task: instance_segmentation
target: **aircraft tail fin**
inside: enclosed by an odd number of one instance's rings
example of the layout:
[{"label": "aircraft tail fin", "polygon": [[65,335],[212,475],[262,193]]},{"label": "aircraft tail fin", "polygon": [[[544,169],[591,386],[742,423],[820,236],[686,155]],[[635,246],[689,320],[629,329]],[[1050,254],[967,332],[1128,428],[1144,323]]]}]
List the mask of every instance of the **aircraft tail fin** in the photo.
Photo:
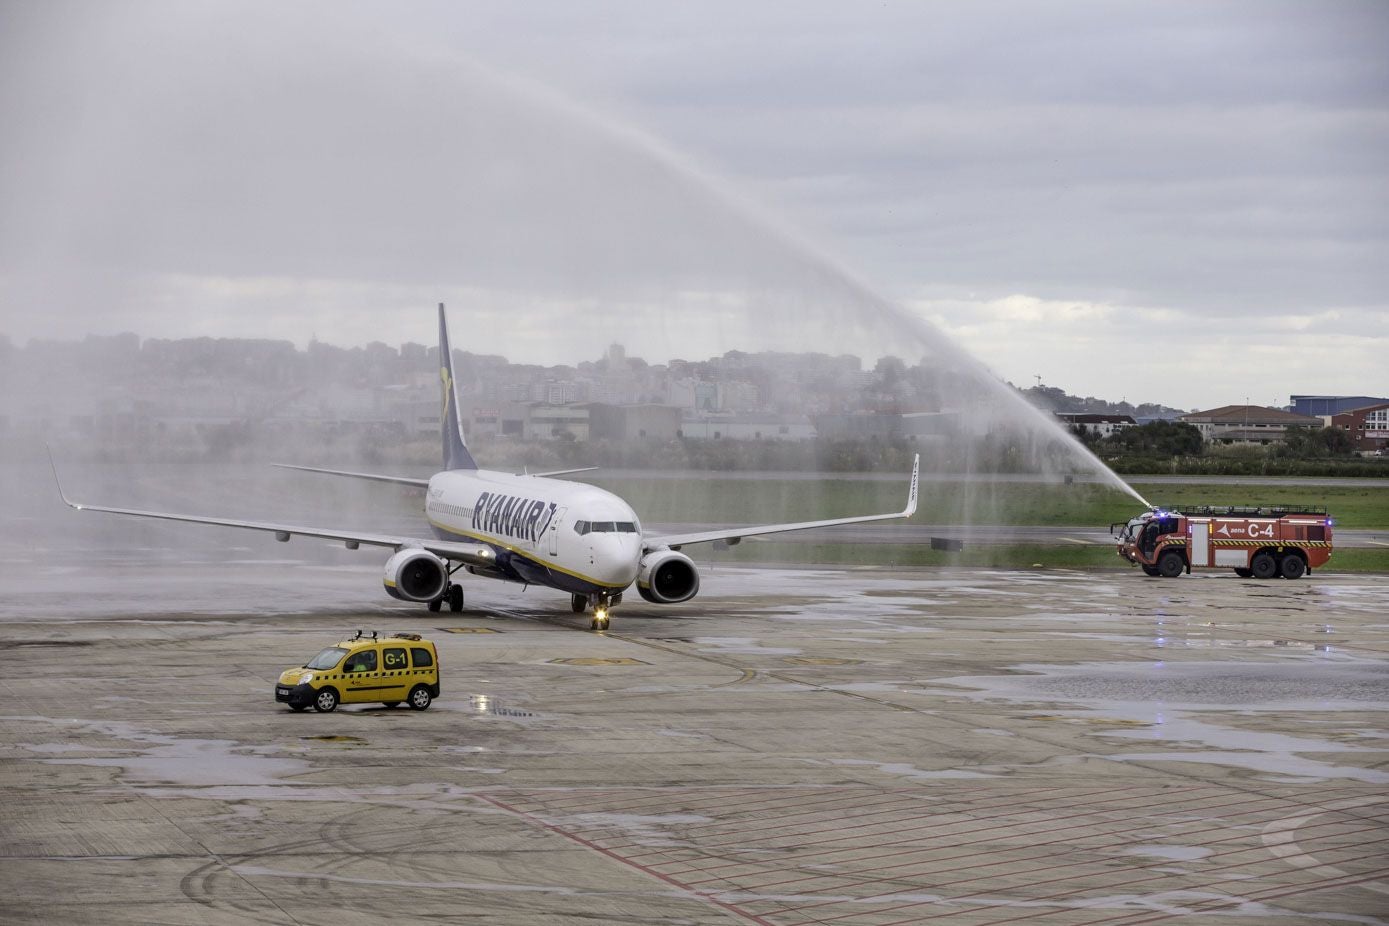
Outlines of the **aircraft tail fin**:
[{"label": "aircraft tail fin", "polygon": [[439,352],[441,391],[441,413],[440,417],[444,468],[448,470],[471,469],[476,470],[478,466],[466,446],[460,421],[453,367],[453,360],[450,347],[444,305],[439,303]]}]

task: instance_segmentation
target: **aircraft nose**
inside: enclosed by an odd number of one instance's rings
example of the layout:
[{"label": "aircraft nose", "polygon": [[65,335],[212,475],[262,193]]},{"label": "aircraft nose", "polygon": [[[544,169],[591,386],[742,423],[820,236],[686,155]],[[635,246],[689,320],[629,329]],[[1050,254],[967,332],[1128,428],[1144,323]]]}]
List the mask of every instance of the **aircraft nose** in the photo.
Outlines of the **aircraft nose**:
[{"label": "aircraft nose", "polygon": [[638,574],[641,549],[640,537],[631,538],[621,535],[614,535],[603,539],[610,542],[595,545],[593,566],[595,573],[595,578],[604,583],[616,587],[624,587],[634,582]]}]

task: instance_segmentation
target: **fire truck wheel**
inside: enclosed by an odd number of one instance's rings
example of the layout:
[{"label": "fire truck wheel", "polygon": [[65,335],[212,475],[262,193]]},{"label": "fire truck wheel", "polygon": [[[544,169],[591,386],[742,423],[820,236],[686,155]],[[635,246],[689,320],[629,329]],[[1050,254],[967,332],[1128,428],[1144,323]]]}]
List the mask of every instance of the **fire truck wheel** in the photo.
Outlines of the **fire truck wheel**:
[{"label": "fire truck wheel", "polygon": [[1306,563],[1300,556],[1294,553],[1290,553],[1283,556],[1279,564],[1280,573],[1287,579],[1294,580],[1301,578],[1306,573]]},{"label": "fire truck wheel", "polygon": [[1260,580],[1273,578],[1277,573],[1277,564],[1272,555],[1265,553],[1259,553],[1253,557],[1249,564],[1253,577]]},{"label": "fire truck wheel", "polygon": [[1184,561],[1179,553],[1169,551],[1163,554],[1157,565],[1159,573],[1162,577],[1173,578],[1181,575],[1185,567]]},{"label": "fire truck wheel", "polygon": [[1144,573],[1149,576],[1156,577],[1160,575],[1159,568],[1153,565],[1142,564],[1141,567]]},{"label": "fire truck wheel", "polygon": [[1234,571],[1236,575],[1242,578],[1250,578],[1253,574],[1251,569],[1239,567],[1235,567],[1233,571]]}]

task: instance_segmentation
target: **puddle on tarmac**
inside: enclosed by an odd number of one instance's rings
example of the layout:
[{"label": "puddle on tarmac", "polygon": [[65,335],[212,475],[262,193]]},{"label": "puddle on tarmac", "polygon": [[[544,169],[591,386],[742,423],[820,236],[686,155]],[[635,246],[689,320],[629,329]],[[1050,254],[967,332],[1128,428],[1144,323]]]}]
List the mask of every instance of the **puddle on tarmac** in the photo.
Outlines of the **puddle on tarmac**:
[{"label": "puddle on tarmac", "polygon": [[[1389,784],[1389,772],[1308,758],[1301,754],[1355,754],[1368,758],[1384,754],[1380,748],[1347,744],[1328,723],[1324,740],[1315,728],[1300,736],[1254,729],[1260,714],[1272,714],[1285,723],[1289,712],[1307,715],[1389,711],[1389,674],[1380,660],[1334,661],[1310,657],[1287,663],[1210,662],[1181,664],[1160,662],[1012,666],[1031,675],[956,677],[933,682],[957,687],[935,689],[936,694],[988,700],[997,699],[1031,704],[1064,702],[1080,706],[1080,711],[1050,711],[1049,718],[1092,726],[1091,735],[1120,740],[1139,740],[1179,751],[1106,754],[1099,757],[1114,761],[1165,761],[1196,762],[1241,767],[1301,782],[1311,779],[1342,778]],[[1248,725],[1234,726],[1219,715],[1233,713],[1250,720]]]},{"label": "puddle on tarmac", "polygon": [[531,718],[535,716],[534,712],[513,708],[503,703],[491,695],[471,695],[469,699],[469,707],[474,713],[509,718]]}]

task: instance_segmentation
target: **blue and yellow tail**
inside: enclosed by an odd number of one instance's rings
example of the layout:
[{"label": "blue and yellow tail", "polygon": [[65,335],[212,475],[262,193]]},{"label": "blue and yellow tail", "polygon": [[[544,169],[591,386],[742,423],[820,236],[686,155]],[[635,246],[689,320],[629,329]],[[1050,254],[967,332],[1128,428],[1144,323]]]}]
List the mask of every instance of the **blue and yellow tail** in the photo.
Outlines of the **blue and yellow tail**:
[{"label": "blue and yellow tail", "polygon": [[460,421],[454,375],[444,305],[439,303],[439,348],[441,391],[441,413],[440,417],[444,468],[448,470],[470,469],[475,470],[479,468],[466,446]]}]

